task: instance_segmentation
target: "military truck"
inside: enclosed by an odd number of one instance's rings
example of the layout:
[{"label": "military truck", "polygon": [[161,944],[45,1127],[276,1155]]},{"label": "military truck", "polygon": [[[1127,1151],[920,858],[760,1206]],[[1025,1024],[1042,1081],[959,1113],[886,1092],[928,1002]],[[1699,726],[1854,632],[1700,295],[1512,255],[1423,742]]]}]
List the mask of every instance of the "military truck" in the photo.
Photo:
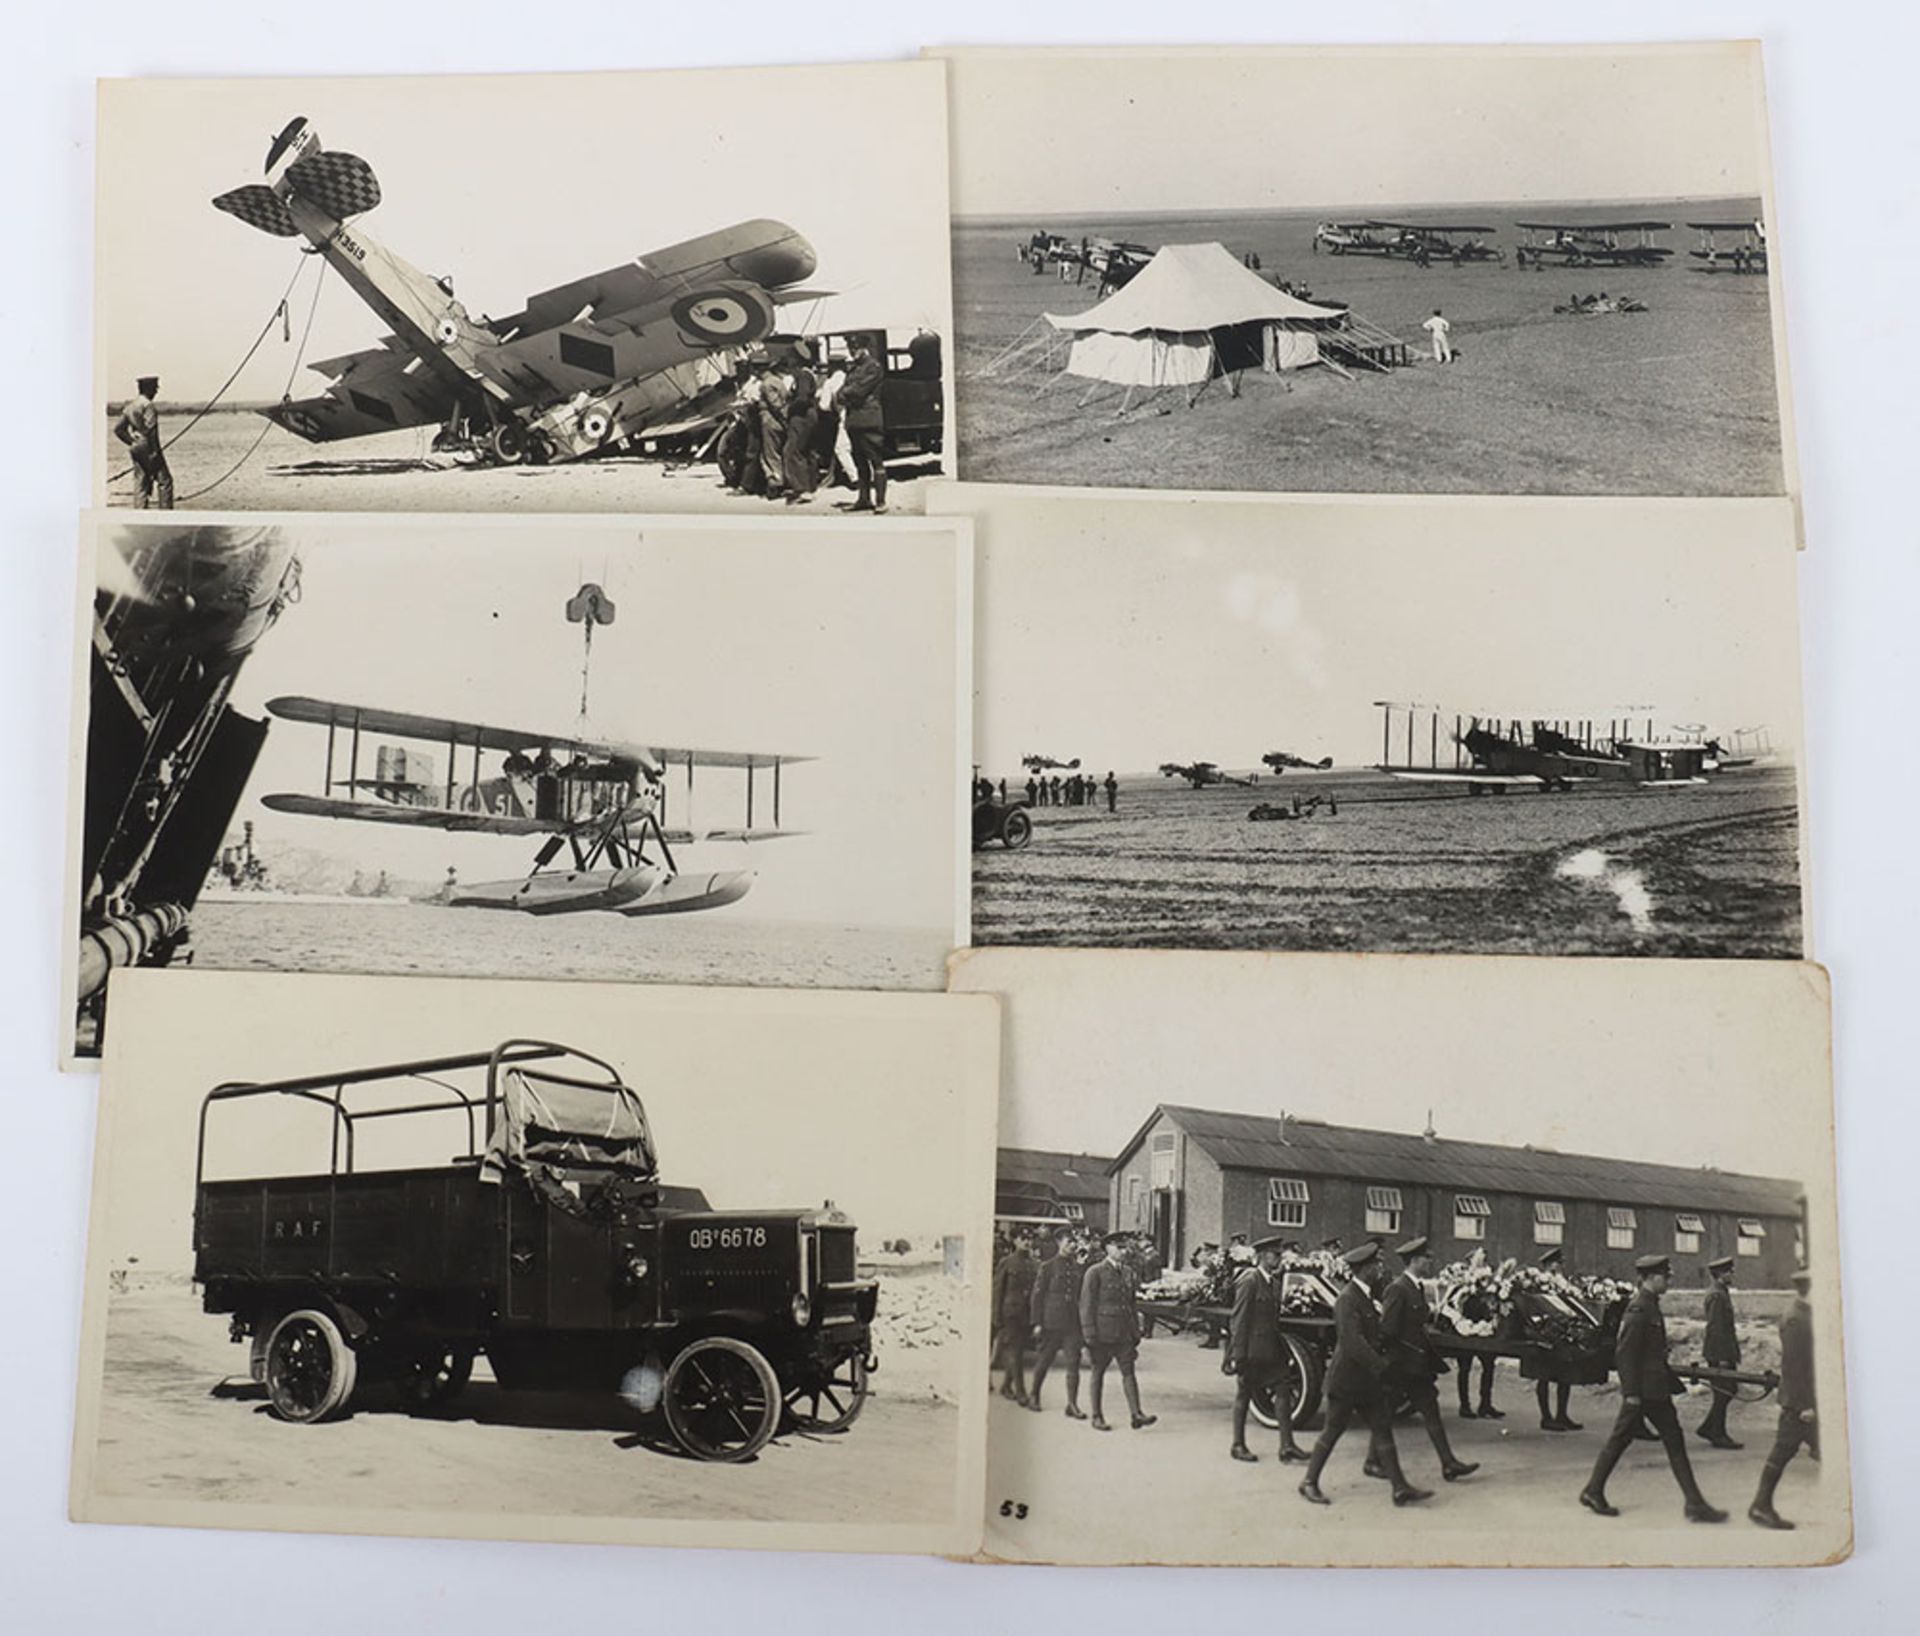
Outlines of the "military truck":
[{"label": "military truck", "polygon": [[[784,1427],[816,1433],[845,1432],[867,1399],[877,1284],[857,1277],[855,1226],[832,1209],[712,1210],[699,1190],[662,1183],[643,1101],[604,1060],[553,1042],[512,1038],[485,1052],[212,1088],[199,1114],[194,1223],[195,1274],[207,1313],[228,1315],[232,1340],[250,1342],[252,1372],[280,1420],[311,1425],[339,1417],[369,1387],[391,1388],[412,1412],[430,1412],[459,1394],[482,1356],[501,1389],[615,1393],[642,1416],[658,1417],[686,1453],[711,1462],[748,1460]],[[239,1151],[253,1156],[305,1125],[304,1166],[290,1173],[211,1178],[209,1131],[239,1119],[245,1103],[264,1121]],[[368,1144],[445,1152],[450,1129],[465,1140],[450,1162],[371,1168],[361,1162]],[[324,1142],[326,1168],[306,1160]]]}]

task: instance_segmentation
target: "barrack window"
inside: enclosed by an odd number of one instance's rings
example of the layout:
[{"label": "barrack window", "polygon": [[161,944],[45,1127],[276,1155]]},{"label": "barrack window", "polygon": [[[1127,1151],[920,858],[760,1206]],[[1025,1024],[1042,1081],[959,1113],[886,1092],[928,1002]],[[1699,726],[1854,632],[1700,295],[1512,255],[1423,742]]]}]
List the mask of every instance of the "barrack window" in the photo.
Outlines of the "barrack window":
[{"label": "barrack window", "polygon": [[1556,1201],[1536,1200],[1534,1206],[1534,1243],[1541,1245],[1561,1245],[1564,1241],[1566,1216],[1564,1203]]},{"label": "barrack window", "polygon": [[1304,1228],[1307,1220],[1307,1208],[1310,1197],[1308,1185],[1303,1179],[1272,1176],[1269,1180],[1269,1198],[1267,1212],[1268,1225],[1277,1228]]},{"label": "barrack window", "polygon": [[1367,1190],[1367,1204],[1365,1218],[1365,1230],[1370,1233],[1392,1234],[1399,1231],[1404,1207],[1400,1189],[1386,1186],[1370,1186]]},{"label": "barrack window", "polygon": [[1456,1195],[1454,1201],[1454,1235],[1456,1239],[1483,1241],[1486,1235],[1487,1221],[1491,1213],[1487,1198],[1479,1195]]},{"label": "barrack window", "polygon": [[1609,1207],[1607,1211],[1607,1248],[1618,1250],[1629,1250],[1634,1247],[1637,1229],[1637,1215],[1631,1208]]}]

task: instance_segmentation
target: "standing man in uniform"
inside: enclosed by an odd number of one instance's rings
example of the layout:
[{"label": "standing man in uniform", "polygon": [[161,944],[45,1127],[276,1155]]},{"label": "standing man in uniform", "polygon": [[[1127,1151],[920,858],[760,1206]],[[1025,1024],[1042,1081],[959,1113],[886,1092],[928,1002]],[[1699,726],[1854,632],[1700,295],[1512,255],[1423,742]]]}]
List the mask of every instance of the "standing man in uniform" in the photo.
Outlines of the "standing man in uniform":
[{"label": "standing man in uniform", "polygon": [[1117,805],[1117,780],[1113,771],[1109,770],[1103,783],[1109,813],[1115,812]]},{"label": "standing man in uniform", "polygon": [[[1741,1355],[1731,1291],[1735,1267],[1733,1256],[1723,1256],[1707,1264],[1711,1280],[1706,1296],[1702,1360],[1711,1367],[1737,1370]],[[1728,1434],[1726,1420],[1734,1389],[1716,1381],[1711,1383],[1712,1405],[1696,1435],[1717,1449],[1736,1450],[1743,1446]]]},{"label": "standing man in uniform", "polygon": [[761,431],[760,456],[764,496],[770,499],[782,496],[785,486],[785,451],[788,403],[791,397],[792,385],[785,360],[770,357],[761,377],[759,416]]},{"label": "standing man in uniform", "polygon": [[820,468],[816,463],[816,446],[819,435],[818,381],[804,352],[797,346],[790,350],[788,369],[790,387],[782,462],[787,505],[803,504],[810,499],[818,486]]},{"label": "standing man in uniform", "polygon": [[1025,1381],[1025,1357],[1031,1329],[1031,1304],[1038,1271],[1030,1251],[1028,1235],[1023,1231],[1016,1236],[1009,1251],[994,1274],[993,1317],[1000,1329],[995,1361],[1004,1368],[1000,1395],[1024,1406],[1028,1398]]},{"label": "standing man in uniform", "polygon": [[1092,1428],[1103,1432],[1112,1429],[1103,1416],[1103,1395],[1106,1372],[1110,1364],[1117,1363],[1134,1430],[1153,1425],[1158,1417],[1142,1412],[1135,1368],[1140,1331],[1136,1301],[1137,1281],[1126,1256],[1131,1234],[1113,1231],[1104,1237],[1104,1259],[1086,1271],[1080,1295],[1080,1321],[1091,1365],[1090,1398]]},{"label": "standing man in uniform", "polygon": [[1668,1366],[1668,1341],[1659,1297],[1669,1288],[1671,1269],[1670,1257],[1650,1254],[1635,1261],[1641,1285],[1628,1304],[1620,1325],[1615,1360],[1621,1394],[1619,1411],[1587,1482],[1578,1495],[1582,1505],[1599,1516],[1614,1517],[1620,1513],[1606,1498],[1605,1484],[1634,1436],[1643,1413],[1664,1443],[1672,1471],[1685,1499],[1685,1516],[1690,1522],[1717,1523],[1726,1520],[1727,1513],[1711,1505],[1702,1494],[1693,1471],[1672,1399],[1680,1389]]},{"label": "standing man in uniform", "polygon": [[174,484],[162,445],[156,401],[160,385],[158,376],[143,376],[138,379],[136,395],[126,403],[113,429],[115,436],[129,449],[137,474],[137,509],[147,509],[157,491],[157,509],[174,509]]},{"label": "standing man in uniform", "polygon": [[[1557,1377],[1544,1368],[1536,1383],[1536,1391],[1540,1428],[1548,1432],[1577,1431],[1583,1429],[1582,1423],[1572,1421],[1568,1413],[1571,1383],[1564,1375]],[[1561,1269],[1564,1257],[1560,1246],[1551,1246],[1539,1256],[1537,1265],[1544,1270],[1557,1272]],[[1550,1408],[1550,1392],[1557,1392],[1557,1404]]]},{"label": "standing man in uniform", "polygon": [[1444,317],[1441,308],[1435,307],[1431,317],[1423,322],[1422,326],[1431,336],[1434,361],[1441,364],[1453,362],[1453,351],[1450,339],[1451,324]]},{"label": "standing man in uniform", "polygon": [[1319,1478],[1336,1444],[1357,1416],[1370,1430],[1370,1460],[1391,1481],[1394,1504],[1407,1505],[1431,1498],[1431,1492],[1414,1487],[1404,1476],[1393,1437],[1387,1381],[1388,1361],[1381,1342],[1380,1322],[1372,1294],[1383,1273],[1376,1243],[1368,1242],[1346,1252],[1343,1258],[1353,1276],[1341,1290],[1335,1305],[1336,1342],[1326,1378],[1328,1409],[1325,1426],[1313,1450],[1299,1493],[1312,1504],[1331,1504],[1319,1487]]},{"label": "standing man in uniform", "polygon": [[1294,1441],[1290,1412],[1295,1397],[1291,1354],[1280,1326],[1282,1237],[1272,1236],[1254,1242],[1255,1265],[1240,1272],[1236,1284],[1227,1346],[1221,1368],[1236,1379],[1230,1454],[1235,1460],[1251,1462],[1258,1459],[1246,1443],[1247,1418],[1256,1391],[1267,1390],[1279,1425],[1279,1460],[1282,1464],[1303,1462],[1309,1457]]},{"label": "standing man in uniform", "polygon": [[884,419],[881,395],[886,370],[875,354],[875,343],[871,334],[860,334],[852,341],[854,360],[836,398],[850,445],[858,486],[857,498],[850,510],[886,512],[887,474],[884,451]]},{"label": "standing man in uniform", "polygon": [[1779,1325],[1781,1355],[1780,1414],[1775,1440],[1762,1469],[1759,1485],[1747,1515],[1756,1525],[1778,1530],[1791,1530],[1795,1524],[1779,1515],[1774,1506],[1775,1489],[1786,1466],[1803,1445],[1817,1458],[1818,1441],[1813,1350],[1812,1310],[1808,1299],[1811,1274],[1803,1267],[1791,1275],[1797,1297]]},{"label": "standing man in uniform", "polygon": [[1429,1238],[1423,1235],[1399,1245],[1395,1252],[1403,1262],[1403,1271],[1387,1286],[1380,1315],[1381,1336],[1388,1360],[1389,1414],[1399,1398],[1418,1410],[1440,1464],[1443,1479],[1451,1483],[1479,1469],[1477,1462],[1461,1461],[1451,1448],[1439,1409],[1435,1380],[1447,1370],[1428,1333],[1431,1312],[1422,1280],[1431,1278],[1434,1271]]},{"label": "standing man in uniform", "polygon": [[1067,1418],[1081,1420],[1087,1418],[1078,1403],[1082,1338],[1079,1310],[1080,1293],[1086,1274],[1086,1244],[1077,1230],[1060,1229],[1057,1253],[1040,1266],[1032,1297],[1031,1318],[1039,1333],[1038,1349],[1028,1393],[1027,1408],[1037,1412],[1042,1409],[1041,1387],[1056,1358],[1065,1352],[1067,1402],[1064,1411]]}]

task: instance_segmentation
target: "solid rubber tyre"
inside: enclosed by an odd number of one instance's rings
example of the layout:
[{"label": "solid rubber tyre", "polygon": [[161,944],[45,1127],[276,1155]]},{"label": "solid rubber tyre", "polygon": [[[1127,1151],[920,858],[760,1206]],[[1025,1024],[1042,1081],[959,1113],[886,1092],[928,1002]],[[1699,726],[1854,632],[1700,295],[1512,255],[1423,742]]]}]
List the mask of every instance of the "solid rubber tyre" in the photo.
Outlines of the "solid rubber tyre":
[{"label": "solid rubber tyre", "polygon": [[289,1312],[275,1324],[266,1346],[266,1386],[274,1414],[296,1424],[318,1424],[341,1413],[352,1397],[358,1374],[357,1356],[330,1314],[310,1307]]}]

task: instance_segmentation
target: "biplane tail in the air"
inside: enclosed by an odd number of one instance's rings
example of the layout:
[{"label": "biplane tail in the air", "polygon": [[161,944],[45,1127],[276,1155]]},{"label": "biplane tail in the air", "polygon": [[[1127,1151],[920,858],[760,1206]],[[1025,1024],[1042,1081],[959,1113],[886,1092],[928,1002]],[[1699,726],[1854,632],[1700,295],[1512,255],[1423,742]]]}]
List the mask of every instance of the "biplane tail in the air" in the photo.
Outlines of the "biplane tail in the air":
[{"label": "biplane tail in the air", "polygon": [[[714,908],[740,900],[752,885],[751,871],[680,872],[672,848],[704,842],[750,843],[800,834],[781,825],[782,768],[809,756],[646,746],[527,731],[302,697],[280,697],[266,707],[277,718],[328,728],[322,793],[274,793],[262,798],[271,810],[318,817],[503,836],[546,837],[525,878],[445,887],[443,901],[454,907],[505,908],[536,915],[607,909],[634,917]],[[682,769],[690,808],[696,768],[745,771],[745,821],[737,826],[698,829],[669,820],[669,773]],[[771,770],[770,826],[754,822],[759,773]],[[374,744],[371,775],[362,767],[365,737],[408,740],[434,752],[387,742]],[[432,759],[443,747],[447,758],[443,777]],[[570,867],[552,867],[565,854]]]},{"label": "biplane tail in the air", "polygon": [[326,149],[306,119],[294,119],[273,139],[264,180],[215,197],[214,206],[275,237],[303,237],[391,329],[378,346],[313,364],[332,383],[325,392],[265,410],[274,422],[308,441],[328,442],[408,427],[438,425],[437,446],[474,449],[499,462],[566,460],[603,452],[643,433],[712,418],[727,395],[733,358],[775,333],[779,306],[822,294],[797,287],[817,266],[812,246],[789,225],[764,219],[739,223],[534,295],[523,310],[504,319],[474,318],[454,295],[452,279],[432,277],[376,243],[353,219],[378,206],[383,194],[371,164],[355,155]]}]

